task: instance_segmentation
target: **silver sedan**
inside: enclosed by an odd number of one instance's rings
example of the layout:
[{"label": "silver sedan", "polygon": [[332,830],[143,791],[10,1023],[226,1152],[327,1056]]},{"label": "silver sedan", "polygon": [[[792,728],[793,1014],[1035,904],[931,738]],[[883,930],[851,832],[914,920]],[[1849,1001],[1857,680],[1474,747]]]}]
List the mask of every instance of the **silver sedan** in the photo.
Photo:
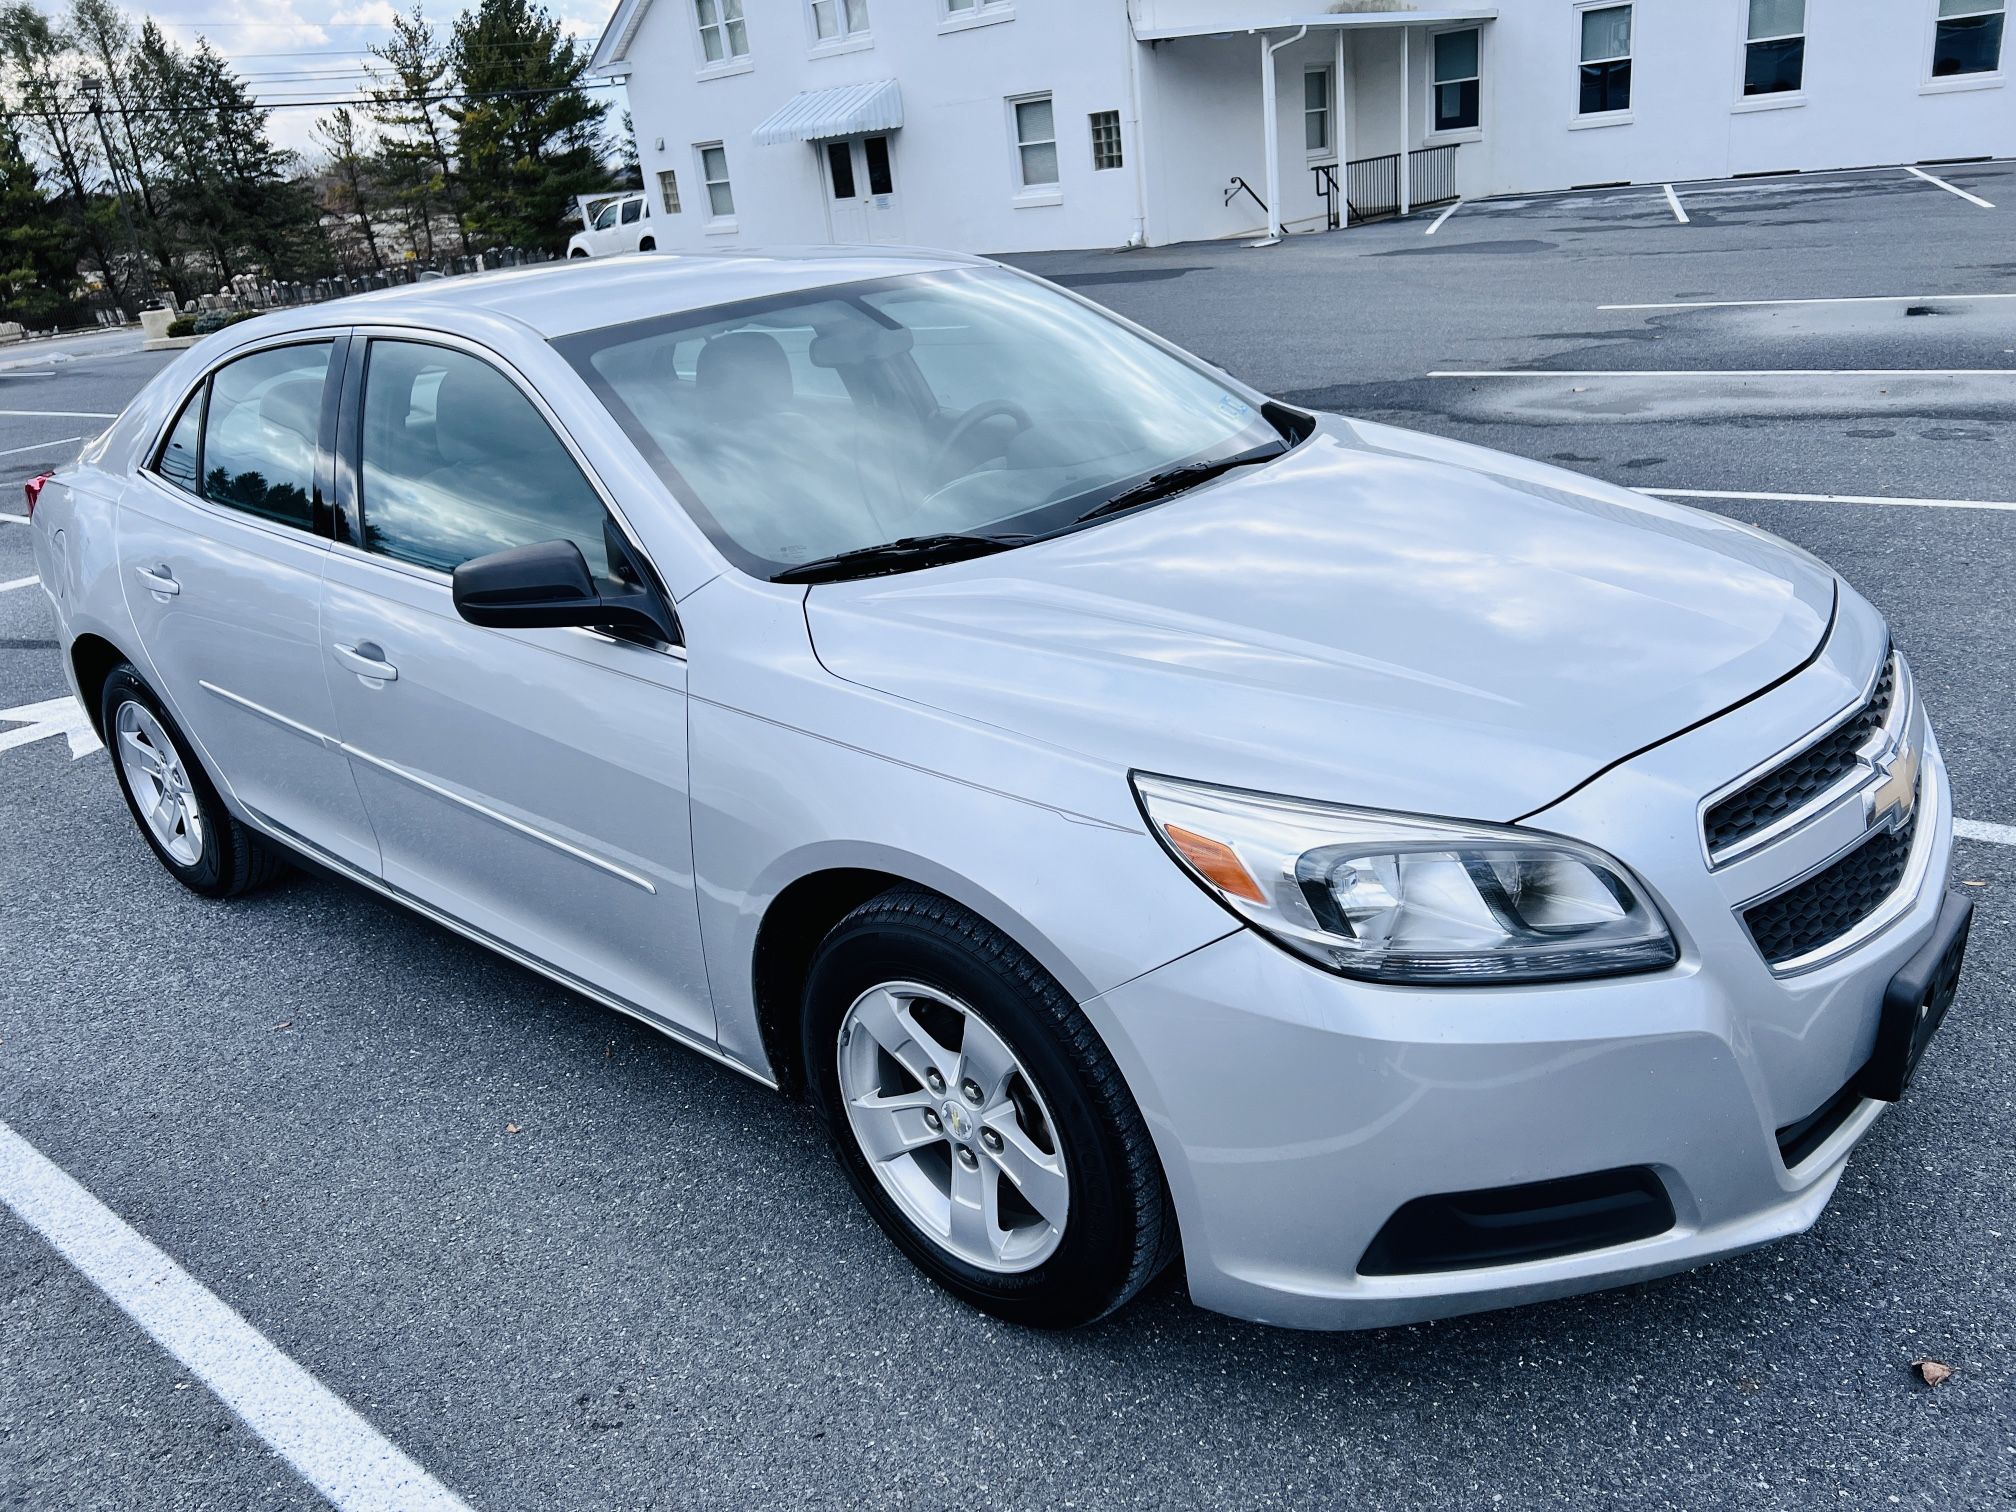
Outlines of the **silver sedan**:
[{"label": "silver sedan", "polygon": [[899,1249],[975,1306],[1037,1326],[1080,1324],[1121,1305],[1178,1255],[1199,1304],[1307,1328],[1371,1326],[1538,1299],[1679,1270],[1810,1226],[1859,1138],[1904,1085],[1952,999],[1969,909],[1947,886],[1952,821],[1943,764],[1906,664],[1874,609],[1817,560],[1750,528],[1512,457],[1276,402],[1063,290],[974,258],[837,253],[616,258],[372,294],[232,326],[170,365],[75,465],[30,486],[35,547],[76,690],[106,739],[141,833],[176,880],[226,898],[298,859],[352,879],[823,1111],[842,1170]]}]

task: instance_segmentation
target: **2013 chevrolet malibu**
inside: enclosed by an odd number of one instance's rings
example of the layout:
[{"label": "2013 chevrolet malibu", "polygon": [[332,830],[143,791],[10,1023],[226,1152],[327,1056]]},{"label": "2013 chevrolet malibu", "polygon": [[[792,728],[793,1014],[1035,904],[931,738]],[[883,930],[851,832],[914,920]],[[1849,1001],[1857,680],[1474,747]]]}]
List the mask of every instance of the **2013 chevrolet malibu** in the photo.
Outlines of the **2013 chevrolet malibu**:
[{"label": "2013 chevrolet malibu", "polygon": [[945,1288],[1004,1317],[1056,1327],[1108,1313],[1179,1253],[1198,1303],[1308,1328],[1378,1325],[1550,1297],[1675,1271],[1807,1228],[1885,1101],[1896,1099],[1952,998],[1970,916],[1947,886],[1952,819],[1943,764],[1907,667],[1873,608],[1813,557],[1742,525],[1475,447],[1279,404],[1069,293],[1009,269],[952,255],[832,253],[612,259],[372,294],[233,326],[176,360],[72,467],[31,488],[35,547],[75,678],[145,839],[175,878],[207,897],[237,894],[291,856],[353,879],[823,1110],[842,1168],[892,1241]]}]

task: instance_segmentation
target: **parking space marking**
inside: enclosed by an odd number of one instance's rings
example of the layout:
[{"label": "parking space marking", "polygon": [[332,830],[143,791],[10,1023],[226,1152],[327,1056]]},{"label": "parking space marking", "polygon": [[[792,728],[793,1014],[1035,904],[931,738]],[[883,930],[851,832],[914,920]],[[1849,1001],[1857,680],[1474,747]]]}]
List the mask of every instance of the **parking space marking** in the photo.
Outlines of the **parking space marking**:
[{"label": "parking space marking", "polygon": [[0,513],[0,522],[21,524],[25,525],[30,523],[28,516],[8,513]]},{"label": "parking space marking", "polygon": [[39,584],[39,578],[35,576],[29,576],[8,581],[0,582],[0,592],[14,591]]},{"label": "parking space marking", "polygon": [[1662,185],[1665,197],[1677,221],[1683,224],[1689,224],[1689,217],[1683,207],[1672,183]]},{"label": "parking space marking", "polygon": [[1959,378],[1992,377],[2016,378],[2016,367],[1997,369],[1803,369],[1559,370],[1537,369],[1492,370],[1435,370],[1425,375],[1431,379],[1682,379],[1695,380],[1720,378],[1755,379],[1816,377],[1821,378]]},{"label": "parking space marking", "polygon": [[1977,821],[1956,819],[1954,825],[1955,837],[2004,845],[2016,846],[2016,826]]},{"label": "parking space marking", "polygon": [[1993,210],[1995,206],[1990,202],[1914,166],[1906,166],[1906,172],[1924,181],[1953,194],[1980,208]]},{"label": "parking space marking", "polygon": [[117,419],[117,413],[106,412],[49,411],[31,410],[0,409],[0,417],[31,418],[62,418]]},{"label": "parking space marking", "polygon": [[2016,298],[2016,293],[1994,293],[1893,296],[1874,296],[1688,301],[1610,304],[1597,306],[1598,311],[1648,311],[1842,304],[1903,303],[1942,303],[2011,300]]},{"label": "parking space marking", "polygon": [[1462,205],[1464,201],[1459,199],[1442,211],[1427,228],[1424,234],[1430,236],[1434,235],[1439,229]]},{"label": "parking space marking", "polygon": [[52,448],[80,441],[84,438],[73,436],[0,451],[0,457],[19,455]]},{"label": "parking space marking", "polygon": [[0,1200],[169,1353],[179,1360],[326,1500],[339,1509],[397,1509],[401,1512],[469,1512],[469,1507],[252,1326],[7,1125],[0,1120]]},{"label": "parking space marking", "polygon": [[1779,502],[1935,508],[2004,512],[2016,512],[2016,502],[1877,496],[1675,489],[1644,487],[1634,491],[1661,498],[1719,500],[1746,502]]}]

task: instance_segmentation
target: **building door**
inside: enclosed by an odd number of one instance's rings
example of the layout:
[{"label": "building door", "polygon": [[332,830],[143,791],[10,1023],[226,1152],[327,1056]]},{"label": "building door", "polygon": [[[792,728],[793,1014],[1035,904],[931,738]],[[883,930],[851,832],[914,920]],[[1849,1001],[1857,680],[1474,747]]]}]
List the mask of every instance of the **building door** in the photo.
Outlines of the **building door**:
[{"label": "building door", "polygon": [[883,133],[869,136],[835,139],[820,143],[829,208],[829,226],[834,241],[843,243],[897,243],[904,240],[899,205],[893,181],[891,138]]}]

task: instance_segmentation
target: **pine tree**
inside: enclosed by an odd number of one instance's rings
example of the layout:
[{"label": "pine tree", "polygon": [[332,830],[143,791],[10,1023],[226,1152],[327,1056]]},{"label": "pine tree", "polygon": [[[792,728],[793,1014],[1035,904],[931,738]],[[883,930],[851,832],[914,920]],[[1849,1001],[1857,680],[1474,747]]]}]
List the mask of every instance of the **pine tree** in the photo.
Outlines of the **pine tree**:
[{"label": "pine tree", "polygon": [[152,75],[140,65],[133,26],[112,0],[73,0],[69,27],[76,46],[105,81],[111,108],[107,124],[115,160],[112,171],[132,186],[136,203],[133,208],[147,252],[161,277],[179,301],[188,298],[189,287],[168,226],[163,218],[165,207],[153,157],[142,149],[136,121],[160,103],[149,87]]},{"label": "pine tree", "polygon": [[315,134],[328,153],[327,169],[332,182],[328,200],[331,210],[354,219],[373,269],[383,271],[385,264],[371,216],[377,193],[367,153],[359,145],[354,117],[349,109],[340,107],[316,123]]},{"label": "pine tree", "polygon": [[487,244],[558,250],[566,238],[564,219],[576,194],[606,187],[604,120],[608,104],[591,98],[582,83],[588,57],[545,9],[529,0],[482,0],[457,20],[451,50],[461,103],[445,112],[456,125],[461,171],[468,193],[468,226]]},{"label": "pine tree", "polygon": [[371,116],[379,132],[381,161],[389,188],[405,212],[409,245],[419,248],[429,262],[435,261],[434,217],[443,212],[456,224],[461,254],[468,255],[471,246],[462,190],[453,162],[452,129],[443,112],[441,98],[450,88],[450,52],[423,17],[417,0],[413,12],[392,18],[393,38],[370,49],[382,66],[380,82],[371,89]]},{"label": "pine tree", "polygon": [[24,152],[17,123],[0,102],[0,318],[36,328],[60,325],[74,317],[77,256],[70,231],[42,185],[36,168]]}]

